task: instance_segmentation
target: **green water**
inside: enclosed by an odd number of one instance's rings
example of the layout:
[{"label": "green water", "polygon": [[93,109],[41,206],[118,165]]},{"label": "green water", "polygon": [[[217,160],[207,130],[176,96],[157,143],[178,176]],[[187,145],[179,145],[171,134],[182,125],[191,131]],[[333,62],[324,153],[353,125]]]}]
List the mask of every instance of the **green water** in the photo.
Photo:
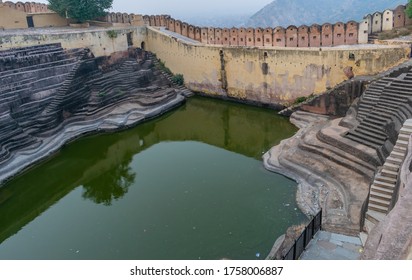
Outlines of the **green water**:
[{"label": "green water", "polygon": [[0,259],[256,259],[257,252],[264,259],[277,237],[284,233],[288,226],[306,221],[305,217],[297,208],[295,201],[296,183],[282,176],[267,171],[262,167],[261,154],[285,138],[294,134],[297,130],[286,119],[279,117],[272,111],[231,103],[196,97],[188,100],[186,104],[173,112],[124,132],[84,138],[63,148],[60,153],[53,158],[12,181],[0,189]]}]

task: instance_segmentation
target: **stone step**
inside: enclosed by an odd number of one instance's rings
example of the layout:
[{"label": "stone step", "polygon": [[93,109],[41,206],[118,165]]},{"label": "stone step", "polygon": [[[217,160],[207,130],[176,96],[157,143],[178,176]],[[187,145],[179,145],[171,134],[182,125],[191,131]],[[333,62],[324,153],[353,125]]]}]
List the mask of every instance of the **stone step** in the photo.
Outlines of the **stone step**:
[{"label": "stone step", "polygon": [[358,128],[359,127],[367,129],[370,128],[368,129],[373,129],[374,131],[378,131],[384,133],[385,133],[383,129],[385,129],[380,125],[378,125],[373,123],[369,123],[364,122],[360,124],[359,124]]},{"label": "stone step", "polygon": [[403,152],[396,151],[392,151],[391,153],[391,157],[402,160],[402,162],[405,157],[405,153]]},{"label": "stone step", "polygon": [[370,195],[370,197],[374,197],[378,199],[389,201],[393,200],[392,199],[392,195],[385,193],[378,192],[374,190],[371,190]]},{"label": "stone step", "polygon": [[376,133],[371,131],[364,128],[359,128],[359,127],[355,129],[355,131],[363,135],[367,135],[367,136],[380,141],[378,142],[380,143],[384,142],[387,138],[388,137],[384,134],[383,136],[379,131]]},{"label": "stone step", "polygon": [[400,167],[399,165],[393,164],[388,162],[384,162],[386,163],[382,166],[386,169],[396,172],[398,172]]},{"label": "stone step", "polygon": [[410,123],[406,121],[403,126],[403,128],[412,129],[412,123]]},{"label": "stone step", "polygon": [[367,141],[364,137],[357,135],[349,133],[345,136],[345,137],[356,142],[364,145],[370,147],[375,148],[379,148],[381,145],[375,143],[375,140],[370,141],[369,138]]},{"label": "stone step", "polygon": [[363,102],[367,101],[371,103],[377,102],[379,99],[379,95],[369,94],[368,94],[365,92],[363,96],[362,101]]},{"label": "stone step", "polygon": [[381,171],[381,175],[384,176],[391,178],[397,179],[398,177],[398,172],[397,172],[383,168]]},{"label": "stone step", "polygon": [[369,125],[373,125],[381,127],[384,127],[388,120],[387,118],[381,119],[376,119],[370,114],[368,114],[367,118],[365,118],[362,122],[362,124]]},{"label": "stone step", "polygon": [[363,140],[365,143],[369,143],[378,146],[382,146],[386,138],[382,138],[382,137],[379,138],[372,134],[367,132],[368,131],[357,131],[355,130],[354,132],[350,132],[347,134],[351,134],[359,139]]},{"label": "stone step", "polygon": [[387,104],[386,103],[397,105],[397,104],[401,104],[407,102],[407,97],[406,97],[403,95],[397,95],[393,93],[389,93],[388,91],[385,91],[385,93],[379,100],[380,104],[381,103]]},{"label": "stone step", "polygon": [[[390,87],[386,89],[385,88],[385,93],[387,93],[397,95],[402,95],[407,96],[412,95],[411,86],[410,84],[405,83],[402,85],[398,83],[392,83]],[[404,86],[407,85],[406,87]]]},{"label": "stone step", "polygon": [[400,165],[402,164],[403,160],[399,158],[393,157],[392,154],[391,152],[391,154],[386,160],[386,162],[391,163],[395,165],[401,166]]},{"label": "stone step", "polygon": [[369,209],[366,213],[366,218],[370,221],[375,224],[375,225],[379,223],[385,219],[386,215],[376,211],[370,210]]},{"label": "stone step", "polygon": [[409,141],[408,143],[408,141],[397,139],[399,140],[397,140],[395,145],[400,147],[404,147],[407,148],[408,146]]},{"label": "stone step", "polygon": [[377,205],[389,208],[391,203],[391,199],[382,199],[375,197],[370,197],[369,202],[369,204]]},{"label": "stone step", "polygon": [[398,136],[398,140],[405,141],[405,142],[409,142],[410,136],[410,134],[406,134],[400,133]]},{"label": "stone step", "polygon": [[392,188],[396,183],[396,178],[392,178],[384,176],[380,174],[375,177],[375,179],[374,184],[378,186],[385,187],[383,188],[388,187]]},{"label": "stone step", "polygon": [[375,192],[376,193],[380,193],[386,195],[392,195],[394,191],[395,187],[395,186],[393,183],[391,187],[383,187],[375,185],[377,184],[375,181],[371,187],[371,191]]},{"label": "stone step", "polygon": [[403,126],[400,130],[400,134],[409,135],[411,135],[412,133],[412,128],[407,127]]},{"label": "stone step", "polygon": [[393,149],[393,151],[399,153],[403,154],[403,158],[405,157],[407,148],[405,147],[401,147],[403,146],[396,145]]},{"label": "stone step", "polygon": [[383,206],[379,205],[377,205],[373,203],[370,201],[369,200],[368,209],[369,210],[371,210],[385,214],[387,214],[388,210],[388,207]]},{"label": "stone step", "polygon": [[388,116],[392,115],[392,113],[390,112],[386,113],[384,116],[385,112],[381,112],[381,114],[369,114],[368,117],[367,121],[372,121],[372,119],[376,123],[381,125],[386,123],[388,120]]}]

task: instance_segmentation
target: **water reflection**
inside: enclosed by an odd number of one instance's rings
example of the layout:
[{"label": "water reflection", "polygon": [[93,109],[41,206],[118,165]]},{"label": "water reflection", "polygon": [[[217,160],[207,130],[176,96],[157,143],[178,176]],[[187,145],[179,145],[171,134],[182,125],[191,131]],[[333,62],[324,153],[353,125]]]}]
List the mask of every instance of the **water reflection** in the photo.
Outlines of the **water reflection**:
[{"label": "water reflection", "polygon": [[89,199],[94,202],[98,204],[103,204],[109,207],[112,203],[112,200],[116,200],[122,197],[127,193],[129,188],[134,182],[136,175],[129,166],[129,162],[124,162],[114,169],[104,173],[100,176],[95,178],[88,182],[84,185],[83,194],[82,193],[83,198]]},{"label": "water reflection", "polygon": [[170,141],[194,141],[201,142],[260,160],[262,153],[285,138],[290,137],[297,130],[286,119],[279,117],[272,111],[197,97],[191,99],[183,106],[175,111],[153,121],[140,125],[133,129],[119,133],[95,136],[86,138],[64,147],[56,157],[9,183],[0,189],[0,243],[11,236],[17,233],[20,229],[79,186],[83,186],[82,196],[95,203],[108,206],[125,197],[133,184],[139,177],[130,166],[134,156],[158,143]]}]

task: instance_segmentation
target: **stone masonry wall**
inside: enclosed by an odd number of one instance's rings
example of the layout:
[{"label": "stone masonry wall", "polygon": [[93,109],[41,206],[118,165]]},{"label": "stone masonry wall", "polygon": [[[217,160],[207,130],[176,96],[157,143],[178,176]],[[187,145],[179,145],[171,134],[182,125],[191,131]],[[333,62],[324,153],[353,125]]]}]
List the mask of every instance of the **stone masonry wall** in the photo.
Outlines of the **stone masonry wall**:
[{"label": "stone masonry wall", "polygon": [[409,48],[398,46],[385,47],[372,45],[367,48],[360,48],[356,47],[311,49],[293,48],[250,48],[223,46],[212,46],[192,44],[165,34],[155,28],[148,27],[146,46],[148,50],[154,53],[175,73],[184,74],[186,86],[194,91],[225,98],[230,98],[274,106],[281,104],[284,105],[294,101],[298,97],[324,92],[327,88],[331,88],[348,79],[344,72],[345,68],[352,67],[355,76],[376,74],[390,68],[408,59]]}]

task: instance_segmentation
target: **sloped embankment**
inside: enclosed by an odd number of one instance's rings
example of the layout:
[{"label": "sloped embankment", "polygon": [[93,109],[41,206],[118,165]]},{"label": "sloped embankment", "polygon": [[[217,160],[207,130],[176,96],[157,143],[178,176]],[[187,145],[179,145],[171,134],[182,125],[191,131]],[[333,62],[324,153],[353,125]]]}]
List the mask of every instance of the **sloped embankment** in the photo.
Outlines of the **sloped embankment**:
[{"label": "sloped embankment", "polygon": [[159,115],[184,102],[181,88],[175,88],[163,74],[153,66],[153,58],[146,53],[137,50],[122,54],[113,64],[110,58],[95,58],[88,49],[63,50],[60,44],[52,44],[9,50],[0,52],[0,101],[0,183],[33,164],[57,151],[64,144],[83,135],[101,131],[111,131],[132,126],[147,119]]},{"label": "sloped embankment", "polygon": [[[325,229],[346,234],[356,235],[363,230],[364,221],[372,211],[385,211],[385,215],[390,209],[385,209],[378,203],[387,203],[381,200],[383,196],[370,191],[372,180],[380,177],[376,173],[380,168],[384,171],[391,167],[391,175],[395,176],[399,170],[393,170],[393,164],[384,163],[397,142],[399,133],[404,122],[412,117],[412,72],[409,67],[395,69],[386,76],[369,85],[360,98],[356,100],[344,118],[335,118],[298,111],[291,116],[291,121],[302,129],[293,137],[284,141],[264,155],[265,166],[269,169],[283,174],[294,179],[299,183],[298,201],[302,209],[309,214],[314,214],[322,206],[325,214],[323,224]],[[395,197],[388,197],[388,202],[395,200]],[[391,193],[396,196],[397,191]]]}]

